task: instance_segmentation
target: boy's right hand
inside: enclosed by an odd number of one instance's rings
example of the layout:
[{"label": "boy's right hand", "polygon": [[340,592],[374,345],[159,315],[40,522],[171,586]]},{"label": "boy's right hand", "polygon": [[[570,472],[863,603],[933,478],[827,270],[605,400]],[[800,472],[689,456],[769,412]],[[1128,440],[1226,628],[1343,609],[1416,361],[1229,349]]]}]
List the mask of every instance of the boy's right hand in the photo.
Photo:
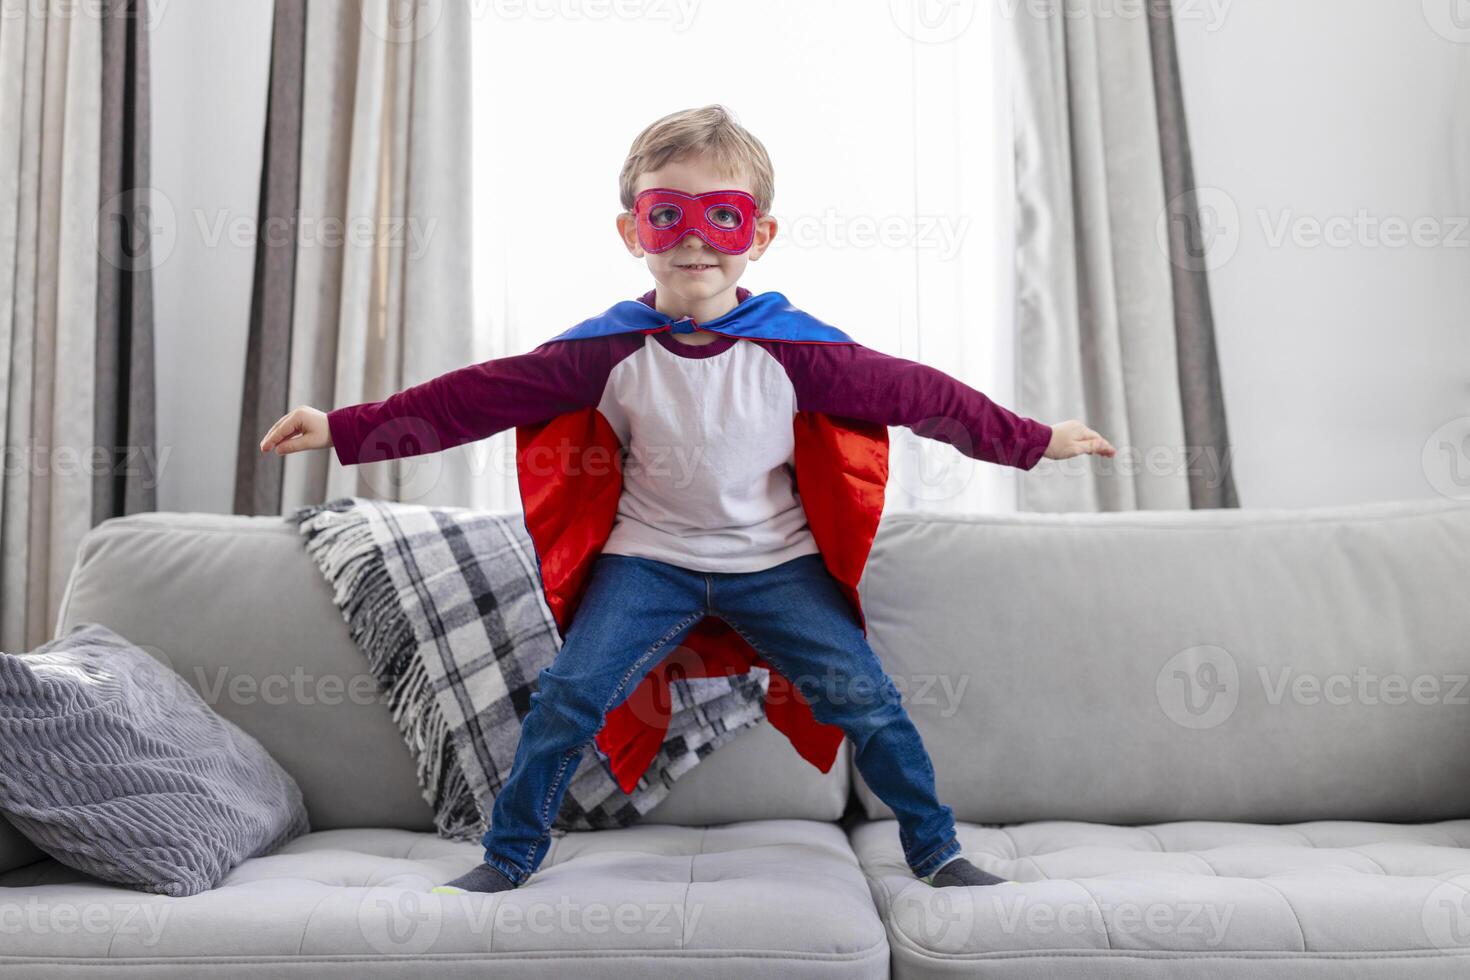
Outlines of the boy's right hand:
[{"label": "boy's right hand", "polygon": [[326,413],[311,407],[303,405],[291,410],[273,425],[260,444],[260,449],[264,453],[274,449],[280,455],[306,450],[326,448],[333,445]]},{"label": "boy's right hand", "polygon": [[1103,437],[1080,420],[1073,419],[1053,424],[1051,441],[1044,453],[1045,458],[1061,460],[1084,454],[1094,454],[1111,457],[1116,455],[1116,449]]}]

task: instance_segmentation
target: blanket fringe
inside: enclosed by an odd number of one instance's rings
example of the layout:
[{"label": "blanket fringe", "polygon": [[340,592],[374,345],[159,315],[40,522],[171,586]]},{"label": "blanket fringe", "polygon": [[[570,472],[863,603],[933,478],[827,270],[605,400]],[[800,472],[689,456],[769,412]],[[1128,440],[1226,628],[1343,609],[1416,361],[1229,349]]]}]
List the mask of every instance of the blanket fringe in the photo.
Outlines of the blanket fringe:
[{"label": "blanket fringe", "polygon": [[305,547],[333,589],[334,601],[346,621],[351,638],[367,655],[370,670],[385,690],[387,706],[417,761],[417,776],[424,798],[434,810],[436,828],[440,836],[456,839],[476,838],[484,832],[485,821],[455,756],[449,728],[430,689],[423,659],[417,656],[417,640],[396,596],[394,585],[367,518],[357,508],[357,498],[342,498],[303,508],[290,515],[306,539]]}]

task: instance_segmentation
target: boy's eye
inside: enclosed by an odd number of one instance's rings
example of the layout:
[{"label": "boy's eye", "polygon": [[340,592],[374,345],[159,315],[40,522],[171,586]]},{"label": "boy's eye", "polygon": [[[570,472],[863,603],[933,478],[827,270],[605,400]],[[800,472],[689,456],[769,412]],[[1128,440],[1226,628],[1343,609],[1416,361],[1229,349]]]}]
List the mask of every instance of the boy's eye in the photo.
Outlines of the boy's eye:
[{"label": "boy's eye", "polygon": [[740,226],[742,219],[740,212],[736,209],[728,206],[716,205],[707,210],[707,216],[711,223],[720,228],[728,230],[732,230]]},{"label": "boy's eye", "polygon": [[648,217],[649,222],[656,228],[664,228],[672,226],[679,220],[681,213],[679,208],[671,205],[658,205],[650,210]]}]

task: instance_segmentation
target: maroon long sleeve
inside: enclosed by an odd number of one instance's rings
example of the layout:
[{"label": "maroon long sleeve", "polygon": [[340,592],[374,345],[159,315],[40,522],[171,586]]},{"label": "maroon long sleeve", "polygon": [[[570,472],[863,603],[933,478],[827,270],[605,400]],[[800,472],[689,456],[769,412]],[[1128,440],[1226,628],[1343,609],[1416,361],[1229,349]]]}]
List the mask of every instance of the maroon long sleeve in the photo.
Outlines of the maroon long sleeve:
[{"label": "maroon long sleeve", "polygon": [[383,400],[342,407],[328,413],[328,424],[337,457],[342,466],[446,450],[521,425],[546,421],[568,411],[597,404],[614,362],[643,344],[641,333],[581,341],[548,341],[527,353],[496,358],[460,368],[403,390]]},{"label": "maroon long sleeve", "polygon": [[862,345],[760,342],[784,367],[796,390],[798,408],[893,426],[906,426],[919,435],[948,443],[965,455],[988,462],[1031,470],[1043,456],[1051,440],[1052,426],[1009,411],[978,390],[929,365],[875,351]]},{"label": "maroon long sleeve", "polygon": [[[550,341],[525,354],[501,357],[455,370],[378,401],[343,407],[327,414],[338,462],[347,465],[445,450],[520,425],[546,421],[570,410],[599,405],[616,364],[643,349],[648,335],[635,331],[580,340]],[[918,435],[944,441],[971,458],[1030,470],[1042,457],[1051,439],[1051,426],[1006,410],[982,393],[933,367],[854,344],[752,340],[779,363],[794,390],[796,408],[888,425],[908,427]],[[687,357],[705,358],[722,352],[738,341],[726,337],[704,347],[687,348],[661,334],[652,335]],[[668,405],[666,412],[691,411],[696,406]]]}]

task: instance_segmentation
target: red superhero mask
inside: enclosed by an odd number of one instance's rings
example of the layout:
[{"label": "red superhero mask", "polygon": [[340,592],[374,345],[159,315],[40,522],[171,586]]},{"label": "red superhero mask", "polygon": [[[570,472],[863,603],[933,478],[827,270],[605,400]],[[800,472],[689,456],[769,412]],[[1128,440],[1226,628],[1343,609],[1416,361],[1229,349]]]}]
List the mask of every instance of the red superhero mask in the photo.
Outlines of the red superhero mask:
[{"label": "red superhero mask", "polygon": [[638,194],[634,206],[639,244],[648,252],[657,253],[670,249],[688,234],[695,234],[713,248],[731,254],[743,253],[751,247],[759,210],[752,195],[741,190],[719,190],[693,195],[666,188],[652,188]]}]

